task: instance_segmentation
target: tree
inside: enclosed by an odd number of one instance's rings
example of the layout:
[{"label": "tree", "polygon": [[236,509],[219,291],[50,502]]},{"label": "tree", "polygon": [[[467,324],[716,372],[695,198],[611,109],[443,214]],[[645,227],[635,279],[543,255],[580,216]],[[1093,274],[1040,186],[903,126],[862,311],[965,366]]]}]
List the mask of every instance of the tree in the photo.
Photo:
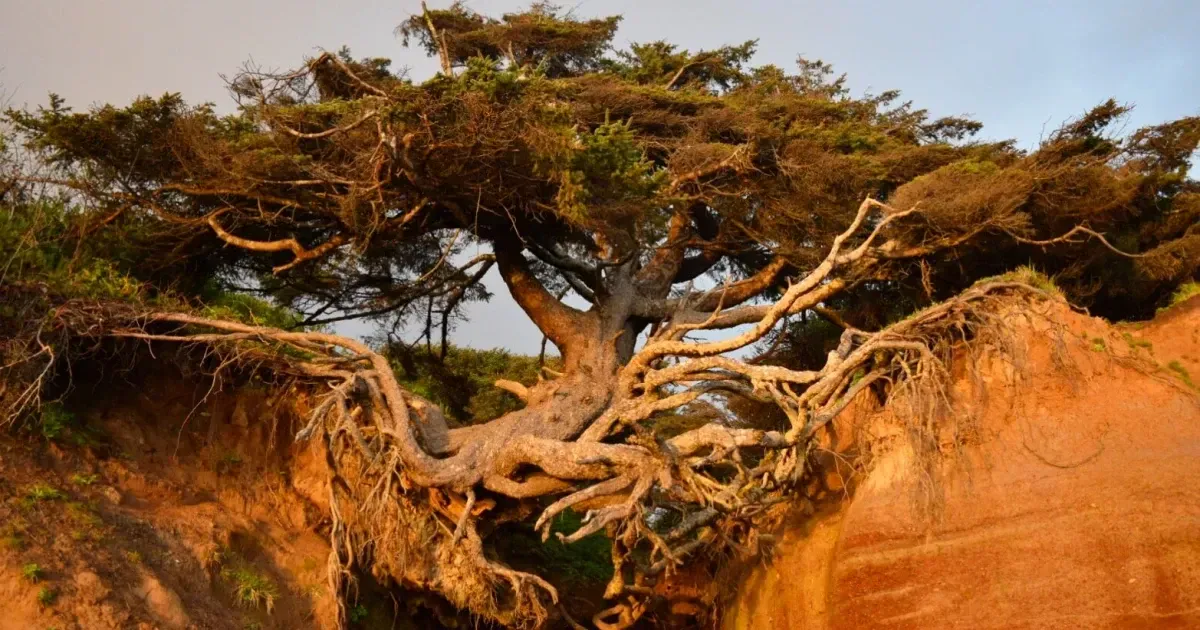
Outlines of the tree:
[{"label": "tree", "polygon": [[[593,619],[599,627],[627,627],[646,611],[652,584],[699,550],[752,546],[757,517],[807,476],[811,438],[862,391],[886,396],[936,379],[945,330],[977,324],[976,309],[996,296],[1034,290],[1015,281],[974,282],[1028,264],[1052,275],[1072,299],[1113,317],[1141,317],[1200,269],[1200,190],[1187,172],[1200,135],[1200,118],[1187,118],[1118,137],[1109,131],[1128,109],[1110,100],[1053,133],[1035,151],[971,140],[981,124],[961,117],[932,119],[893,92],[855,97],[826,63],[800,59],[796,70],[750,65],[755,42],[695,53],[661,42],[612,50],[618,18],[581,20],[543,4],[495,20],[457,4],[411,17],[397,31],[441,62],[439,75],[420,83],[390,71],[387,59],[355,59],[346,51],[318,55],[293,72],[274,74],[248,68],[228,82],[239,111],[226,117],[172,95],[75,114],[56,99],[39,112],[8,112],[26,145],[57,171],[41,180],[72,189],[111,230],[138,224],[147,269],[171,269],[184,289],[212,278],[270,296],[302,314],[304,327],[354,316],[448,328],[464,301],[487,298],[479,280],[494,265],[515,301],[561,353],[561,368],[534,386],[506,383],[525,406],[483,424],[455,426],[427,401],[401,387],[385,357],[365,344],[309,329],[280,330],[174,312],[144,313],[114,335],[211,343],[251,340],[292,346],[301,373],[336,384],[299,438],[321,436],[336,463],[333,576],[342,590],[352,565],[445,595],[453,604],[508,625],[539,623],[558,594],[543,578],[503,566],[484,553],[488,523],[532,518],[547,535],[554,516],[572,508],[589,516],[567,542],[604,530],[612,541],[615,572],[607,594],[613,605]],[[804,368],[748,362],[730,356],[810,313],[835,321],[829,354],[819,353]],[[780,409],[777,426],[741,428],[725,419],[726,401],[749,399]],[[886,326],[890,317],[929,306],[917,316]],[[463,261],[468,244],[490,252]],[[589,303],[585,310],[568,305],[567,294]]]}]

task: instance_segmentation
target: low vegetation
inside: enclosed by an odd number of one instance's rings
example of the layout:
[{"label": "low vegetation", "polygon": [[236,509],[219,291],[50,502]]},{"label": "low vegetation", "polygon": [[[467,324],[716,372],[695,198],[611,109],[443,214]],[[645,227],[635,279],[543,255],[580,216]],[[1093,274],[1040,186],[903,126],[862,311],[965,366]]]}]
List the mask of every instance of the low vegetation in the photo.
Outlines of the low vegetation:
[{"label": "low vegetation", "polygon": [[1186,384],[1189,388],[1200,390],[1196,383],[1194,383],[1188,370],[1177,360],[1168,363],[1167,368]]},{"label": "low vegetation", "polygon": [[32,485],[28,488],[25,495],[27,499],[37,502],[65,500],[68,496],[58,489],[50,485],[42,483]]},{"label": "low vegetation", "polygon": [[39,582],[44,575],[44,571],[37,563],[30,563],[22,566],[21,572],[23,578],[30,582],[35,583]]},{"label": "low vegetation", "polygon": [[252,568],[246,566],[225,567],[221,571],[221,577],[230,584],[236,601],[241,605],[251,608],[263,608],[269,613],[273,611],[276,599],[279,594],[276,585],[269,579]]}]

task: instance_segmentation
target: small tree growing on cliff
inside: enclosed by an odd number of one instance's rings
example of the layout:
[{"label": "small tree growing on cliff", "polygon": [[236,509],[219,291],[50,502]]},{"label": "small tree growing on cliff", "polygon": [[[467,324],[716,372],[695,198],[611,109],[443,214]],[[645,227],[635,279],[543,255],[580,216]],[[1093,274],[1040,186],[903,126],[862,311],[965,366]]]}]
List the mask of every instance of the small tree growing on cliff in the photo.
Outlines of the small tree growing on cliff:
[{"label": "small tree growing on cliff", "polygon": [[[1147,313],[1200,265],[1200,191],[1186,172],[1200,136],[1200,119],[1184,119],[1115,138],[1106,132],[1127,108],[1107,102],[1052,134],[1035,151],[971,140],[981,125],[965,118],[931,118],[891,92],[854,97],[826,63],[800,59],[796,69],[750,65],[755,43],[691,52],[662,41],[613,50],[618,18],[579,20],[546,5],[492,19],[457,5],[412,16],[397,31],[441,62],[438,75],[421,83],[391,71],[388,61],[327,52],[284,74],[248,69],[228,81],[240,111],[225,117],[173,95],[75,114],[56,99],[40,111],[8,113],[29,147],[58,171],[50,180],[85,198],[97,225],[138,234],[142,278],[165,285],[154,269],[170,269],[184,291],[213,276],[256,286],[302,314],[306,326],[354,317],[423,322],[445,334],[464,301],[487,297],[479,280],[495,266],[514,300],[561,354],[561,372],[531,387],[504,383],[525,406],[484,424],[454,428],[432,405],[400,387],[384,357],[361,343],[318,332],[277,330],[165,311],[147,314],[109,334],[211,343],[250,340],[292,346],[303,373],[334,385],[299,438],[321,437],[331,453],[334,585],[344,590],[351,566],[366,566],[403,584],[438,591],[458,606],[509,625],[538,623],[559,594],[539,576],[505,567],[483,552],[488,523],[529,519],[548,534],[552,518],[571,507],[589,516],[567,542],[604,530],[613,544],[612,606],[593,619],[600,627],[627,627],[646,611],[652,586],[697,550],[750,546],[759,514],[806,479],[810,439],[860,392],[936,376],[929,343],[937,331],[970,318],[971,305],[1019,286],[998,282],[968,289],[977,279],[1030,263],[1054,275],[1072,298],[1119,317]],[[835,349],[806,371],[754,364],[730,356],[808,311],[838,322]],[[757,400],[782,410],[782,426],[746,430],[719,419],[722,396]],[[920,316],[868,333],[887,306],[908,310],[951,297]],[[733,330],[719,340],[691,338],[693,332]],[[489,252],[464,261],[469,244]],[[573,308],[567,294],[591,305]]]}]

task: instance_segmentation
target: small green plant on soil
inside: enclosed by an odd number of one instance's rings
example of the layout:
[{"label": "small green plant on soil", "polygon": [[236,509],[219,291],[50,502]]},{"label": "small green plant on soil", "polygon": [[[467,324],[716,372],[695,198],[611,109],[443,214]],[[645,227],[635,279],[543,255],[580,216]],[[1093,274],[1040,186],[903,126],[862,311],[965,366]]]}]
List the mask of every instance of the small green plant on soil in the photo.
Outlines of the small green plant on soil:
[{"label": "small green plant on soil", "polygon": [[224,568],[221,572],[222,577],[233,585],[235,599],[244,606],[252,608],[264,607],[268,613],[272,613],[275,600],[278,595],[278,590],[275,584],[264,576],[246,567]]},{"label": "small green plant on soil", "polygon": [[37,601],[43,606],[51,606],[56,600],[58,595],[57,590],[47,587],[42,587],[37,594]]},{"label": "small green plant on soil", "polygon": [[58,440],[68,431],[69,427],[74,421],[74,415],[69,412],[59,402],[50,402],[41,407],[41,433],[48,440]]},{"label": "small green plant on soil", "polygon": [[1193,389],[1200,389],[1192,380],[1188,371],[1178,360],[1172,361],[1167,365],[1168,369],[1175,373],[1187,386]]},{"label": "small green plant on soil", "polygon": [[133,564],[141,564],[143,560],[142,556],[139,551],[133,550],[127,550],[125,553],[126,558]]},{"label": "small green plant on soil", "polygon": [[22,577],[28,581],[35,583],[39,582],[44,575],[43,569],[36,563],[24,564],[21,570]]},{"label": "small green plant on soil", "polygon": [[65,494],[56,488],[47,484],[38,483],[32,486],[27,490],[26,496],[29,500],[37,502],[62,500],[66,498]]},{"label": "small green plant on soil", "polygon": [[76,474],[71,477],[71,482],[77,485],[85,486],[91,486],[97,482],[99,478],[97,474]]},{"label": "small green plant on soil", "polygon": [[1133,349],[1144,348],[1153,351],[1153,344],[1147,340],[1134,337],[1128,332],[1123,332],[1122,336],[1126,343]]},{"label": "small green plant on soil", "polygon": [[1094,337],[1092,341],[1091,349],[1096,352],[1104,352],[1107,348],[1106,343],[1103,338],[1098,337]]},{"label": "small green plant on soil", "polygon": [[368,617],[368,610],[363,604],[356,604],[349,612],[349,619],[350,623],[355,624],[365,621]]},{"label": "small green plant on soil", "polygon": [[68,410],[58,401],[44,404],[41,408],[39,425],[42,436],[49,441],[70,443],[76,446],[92,446],[100,443],[94,431],[84,426],[74,414]]},{"label": "small green plant on soil", "polygon": [[16,551],[22,550],[25,546],[25,541],[24,532],[15,525],[11,523],[0,530],[0,544],[5,548]]}]

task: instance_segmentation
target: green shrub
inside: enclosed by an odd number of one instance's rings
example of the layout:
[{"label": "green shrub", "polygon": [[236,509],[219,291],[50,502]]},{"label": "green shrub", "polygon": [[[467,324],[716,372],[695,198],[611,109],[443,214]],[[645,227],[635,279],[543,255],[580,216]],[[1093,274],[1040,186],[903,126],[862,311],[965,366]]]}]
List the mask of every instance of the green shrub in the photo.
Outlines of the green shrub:
[{"label": "green shrub", "polygon": [[515,530],[505,535],[499,550],[503,556],[527,562],[536,567],[540,573],[555,582],[574,587],[603,584],[611,578],[613,571],[610,542],[602,532],[595,533],[571,544],[564,544],[558,539],[557,534],[570,534],[583,525],[582,516],[571,510],[567,510],[556,517],[552,523],[550,537],[543,543],[537,533],[526,529]]},{"label": "green shrub", "polygon": [[299,326],[301,319],[296,313],[285,307],[275,305],[265,300],[251,295],[229,291],[222,288],[214,281],[210,281],[203,290],[200,298],[204,304],[200,314],[208,318],[238,321],[248,324],[284,329],[292,329]]}]

